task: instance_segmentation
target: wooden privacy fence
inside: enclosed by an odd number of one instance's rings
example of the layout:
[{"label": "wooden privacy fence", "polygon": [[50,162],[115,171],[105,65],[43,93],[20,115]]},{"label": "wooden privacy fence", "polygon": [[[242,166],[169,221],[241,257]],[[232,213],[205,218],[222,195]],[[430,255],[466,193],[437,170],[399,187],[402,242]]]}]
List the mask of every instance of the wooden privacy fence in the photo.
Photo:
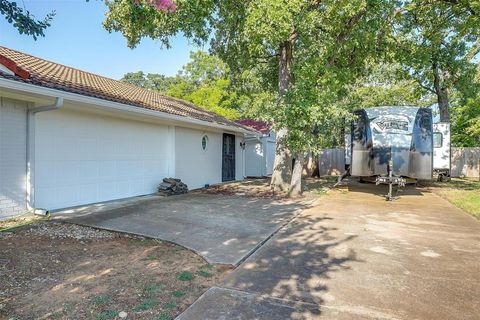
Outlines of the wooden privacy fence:
[{"label": "wooden privacy fence", "polygon": [[345,153],[343,148],[333,148],[331,149],[324,149],[320,152],[319,157],[319,176],[337,175],[341,175],[345,170]]},{"label": "wooden privacy fence", "polygon": [[472,178],[479,177],[480,171],[480,147],[474,148],[451,148],[451,177],[467,177]]},{"label": "wooden privacy fence", "polygon": [[[451,148],[451,177],[459,177],[478,178],[480,173],[480,147],[474,148]],[[345,171],[345,154],[343,148],[335,148],[331,149],[323,149],[320,153],[318,158],[319,170],[319,176],[340,175]]]}]

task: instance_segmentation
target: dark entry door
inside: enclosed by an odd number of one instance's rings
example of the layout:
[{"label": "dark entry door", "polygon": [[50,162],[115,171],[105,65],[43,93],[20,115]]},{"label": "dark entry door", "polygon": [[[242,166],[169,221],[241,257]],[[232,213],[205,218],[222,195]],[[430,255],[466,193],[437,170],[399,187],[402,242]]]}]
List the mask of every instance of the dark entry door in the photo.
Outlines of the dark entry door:
[{"label": "dark entry door", "polygon": [[235,135],[223,133],[223,146],[222,169],[222,181],[228,181],[235,180]]}]

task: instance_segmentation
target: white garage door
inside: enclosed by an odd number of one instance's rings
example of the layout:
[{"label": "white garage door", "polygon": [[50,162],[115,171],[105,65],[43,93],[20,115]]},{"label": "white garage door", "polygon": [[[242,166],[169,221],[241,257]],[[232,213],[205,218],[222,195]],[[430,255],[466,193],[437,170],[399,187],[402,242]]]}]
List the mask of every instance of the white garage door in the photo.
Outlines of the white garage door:
[{"label": "white garage door", "polygon": [[248,177],[259,177],[263,176],[262,169],[264,161],[264,154],[261,142],[257,142],[257,139],[252,141],[247,141],[245,149],[245,175]]},{"label": "white garage door", "polygon": [[272,175],[273,171],[274,162],[275,156],[275,152],[276,144],[275,140],[268,140],[267,138],[266,143],[266,172],[267,176],[268,176]]},{"label": "white garage door", "polygon": [[26,124],[27,112],[26,114],[27,103],[0,97],[0,218],[26,212]]},{"label": "white garage door", "polygon": [[70,111],[62,109],[37,114],[35,128],[35,207],[49,209],[49,210],[147,194],[154,193],[162,178],[168,176],[168,127],[160,125]]}]

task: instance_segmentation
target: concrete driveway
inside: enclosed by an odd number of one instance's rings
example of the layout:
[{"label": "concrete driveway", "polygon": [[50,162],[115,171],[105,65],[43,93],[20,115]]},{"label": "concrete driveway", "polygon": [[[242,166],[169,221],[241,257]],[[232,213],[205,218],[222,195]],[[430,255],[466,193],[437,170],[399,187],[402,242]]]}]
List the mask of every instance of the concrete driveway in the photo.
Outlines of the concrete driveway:
[{"label": "concrete driveway", "polygon": [[174,242],[194,251],[202,256],[210,263],[237,265],[271,236],[276,231],[307,206],[308,202],[218,194],[206,194],[199,192],[194,192],[188,194],[169,197],[151,196],[124,201],[100,204],[69,210],[61,211],[54,214],[55,218],[78,224],[110,230],[130,233]]},{"label": "concrete driveway", "polygon": [[386,202],[382,197],[386,190],[367,185],[354,185],[347,190],[337,190],[322,198],[318,205],[303,212],[237,268],[221,285],[210,289],[177,319],[183,320],[202,319],[449,319],[480,319],[480,223],[438,196],[419,189],[408,188],[397,202]]}]

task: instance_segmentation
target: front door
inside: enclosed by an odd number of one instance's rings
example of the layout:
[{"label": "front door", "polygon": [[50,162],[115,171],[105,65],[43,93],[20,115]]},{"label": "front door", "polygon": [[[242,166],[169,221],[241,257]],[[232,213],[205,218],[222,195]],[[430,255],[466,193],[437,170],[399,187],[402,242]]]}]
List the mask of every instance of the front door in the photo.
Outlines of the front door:
[{"label": "front door", "polygon": [[222,181],[230,181],[235,180],[235,135],[223,133],[223,141],[222,172]]}]

